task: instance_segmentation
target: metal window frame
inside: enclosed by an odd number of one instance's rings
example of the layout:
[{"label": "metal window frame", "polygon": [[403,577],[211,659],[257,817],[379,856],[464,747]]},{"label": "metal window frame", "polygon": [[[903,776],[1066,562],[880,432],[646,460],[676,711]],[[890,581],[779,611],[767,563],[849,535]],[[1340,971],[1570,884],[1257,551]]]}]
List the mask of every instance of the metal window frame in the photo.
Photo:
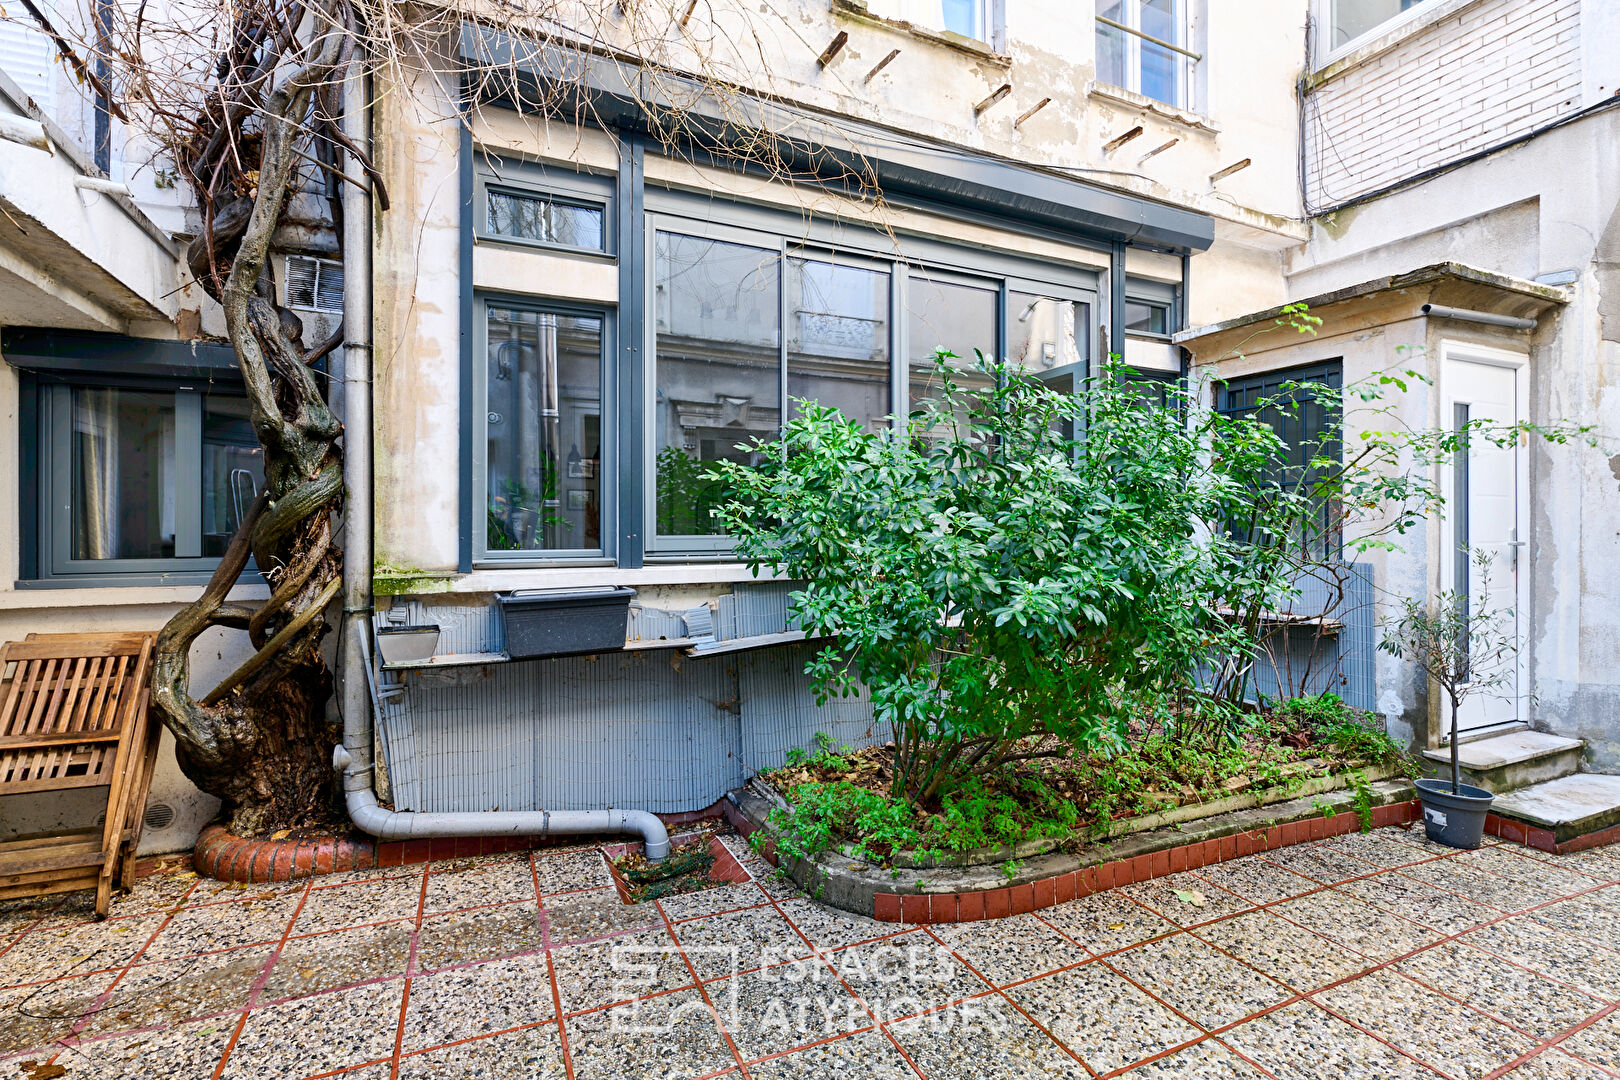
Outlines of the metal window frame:
[{"label": "metal window frame", "polygon": [[647,360],[639,370],[640,425],[638,458],[646,480],[638,504],[645,526],[644,558],[650,561],[729,557],[735,543],[723,535],[685,536],[656,533],[656,307],[654,274],[657,233],[663,231],[778,251],[779,328],[778,343],[779,424],[787,416],[786,374],[787,370],[786,259],[800,257],[887,270],[890,276],[890,320],[891,409],[899,425],[909,409],[910,378],[907,300],[913,275],[996,293],[994,347],[1000,357],[1007,351],[1007,297],[1011,291],[1038,293],[1045,298],[1089,304],[1091,328],[1098,324],[1098,305],[1105,293],[1105,271],[1066,265],[924,237],[895,237],[871,228],[833,219],[811,219],[780,209],[690,195],[661,188],[647,188],[641,222],[641,258],[644,268],[639,287],[644,314],[639,329],[631,328]]},{"label": "metal window frame", "polygon": [[[468,526],[474,568],[554,567],[572,565],[612,565],[619,535],[618,508],[619,401],[612,361],[617,352],[618,312],[613,305],[547,299],[493,290],[476,290],[473,297],[472,368],[470,382],[472,394],[470,413],[475,420],[467,481],[473,511]],[[603,542],[601,547],[518,551],[490,551],[487,542],[487,514],[476,513],[481,495],[487,508],[488,460],[488,312],[491,306],[547,314],[594,318],[600,323],[599,361],[601,462],[598,469],[600,512],[598,530]]]},{"label": "metal window frame", "polygon": [[[20,494],[23,544],[20,588],[94,587],[205,584],[221,559],[202,554],[202,460],[204,399],[211,395],[246,398],[240,381],[148,378],[124,375],[99,376],[91,370],[64,374],[24,373],[21,402],[22,463],[25,475]],[[120,389],[172,395],[175,401],[175,491],[197,491],[195,504],[177,496],[175,528],[176,555],[170,558],[89,560],[71,558],[72,470],[72,395],[75,389]],[[262,580],[250,559],[241,580],[252,583]]]},{"label": "metal window frame", "polygon": [[[478,153],[473,167],[472,214],[473,234],[477,243],[508,245],[522,249],[617,257],[618,239],[614,220],[615,184],[614,179],[579,170],[565,170],[521,159]],[[601,214],[601,244],[594,247],[531,239],[493,232],[488,228],[488,195],[491,190],[523,197],[544,199],[555,204],[595,210]]]},{"label": "metal window frame", "polygon": [[1313,68],[1319,70],[1327,66],[1388,34],[1399,33],[1403,28],[1421,19],[1425,11],[1433,10],[1442,0],[1418,0],[1409,8],[1337,46],[1331,45],[1331,35],[1334,19],[1334,7],[1342,0],[1313,0],[1312,8],[1316,29],[1315,56],[1311,58]]}]

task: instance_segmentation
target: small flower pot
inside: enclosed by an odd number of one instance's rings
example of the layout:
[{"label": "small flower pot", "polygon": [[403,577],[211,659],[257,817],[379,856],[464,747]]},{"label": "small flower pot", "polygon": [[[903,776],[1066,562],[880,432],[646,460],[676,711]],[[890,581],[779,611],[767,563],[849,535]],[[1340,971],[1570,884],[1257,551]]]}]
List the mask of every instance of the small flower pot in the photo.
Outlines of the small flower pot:
[{"label": "small flower pot", "polygon": [[1490,791],[1461,783],[1454,794],[1450,780],[1424,778],[1415,781],[1421,803],[1427,838],[1435,842],[1460,849],[1477,849],[1480,845],[1487,813],[1495,798]]}]

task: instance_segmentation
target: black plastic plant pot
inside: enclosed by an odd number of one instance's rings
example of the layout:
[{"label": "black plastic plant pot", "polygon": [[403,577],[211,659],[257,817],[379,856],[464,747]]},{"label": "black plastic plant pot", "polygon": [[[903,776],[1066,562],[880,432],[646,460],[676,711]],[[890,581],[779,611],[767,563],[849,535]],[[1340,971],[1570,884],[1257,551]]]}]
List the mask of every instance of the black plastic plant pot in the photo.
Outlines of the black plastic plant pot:
[{"label": "black plastic plant pot", "polygon": [[578,655],[622,650],[626,644],[629,602],[636,592],[628,588],[600,588],[596,589],[545,591],[522,591],[498,597],[506,634],[507,653],[513,660]]},{"label": "black plastic plant pot", "polygon": [[1454,794],[1449,779],[1425,779],[1415,780],[1422,808],[1427,838],[1435,842],[1460,849],[1475,849],[1480,846],[1487,814],[1495,796],[1488,790],[1464,784],[1459,784]]}]

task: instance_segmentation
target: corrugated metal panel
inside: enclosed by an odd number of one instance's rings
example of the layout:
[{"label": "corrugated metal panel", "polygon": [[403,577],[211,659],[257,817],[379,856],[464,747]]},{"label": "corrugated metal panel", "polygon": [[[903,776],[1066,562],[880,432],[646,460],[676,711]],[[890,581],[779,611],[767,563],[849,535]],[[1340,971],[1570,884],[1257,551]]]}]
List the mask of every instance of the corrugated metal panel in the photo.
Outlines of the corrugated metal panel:
[{"label": "corrugated metal panel", "polygon": [[823,731],[839,746],[861,747],[890,741],[889,728],[874,721],[870,699],[864,692],[857,698],[832,699],[818,707],[810,680],[804,673],[805,664],[818,651],[815,645],[801,644],[736,654],[742,714],[741,721],[742,764],[747,775],[781,766],[790,748],[814,748],[814,735]]},{"label": "corrugated metal panel", "polygon": [[1374,706],[1373,668],[1376,643],[1376,617],[1370,567],[1360,563],[1346,567],[1343,596],[1334,601],[1337,588],[1317,578],[1306,578],[1299,583],[1300,596],[1290,603],[1295,612],[1314,615],[1326,611],[1327,617],[1343,624],[1336,634],[1318,639],[1314,629],[1307,627],[1294,628],[1271,639],[1271,661],[1263,657],[1254,665],[1254,689],[1260,696],[1271,699],[1299,694],[1336,693],[1353,707],[1371,711]]}]

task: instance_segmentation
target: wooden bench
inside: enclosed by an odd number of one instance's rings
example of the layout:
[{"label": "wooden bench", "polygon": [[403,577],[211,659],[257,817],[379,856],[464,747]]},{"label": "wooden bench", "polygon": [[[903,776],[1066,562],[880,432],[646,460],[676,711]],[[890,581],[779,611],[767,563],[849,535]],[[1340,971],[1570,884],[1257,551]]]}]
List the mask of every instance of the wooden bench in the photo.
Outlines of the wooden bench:
[{"label": "wooden bench", "polygon": [[122,889],[131,885],[145,804],[155,767],[160,730],[149,716],[149,679],[157,633],[31,634],[23,641],[0,644],[0,796],[81,788],[107,788],[104,822],[93,828],[0,841],[0,899],[96,888],[96,916],[105,917],[115,880]]}]

